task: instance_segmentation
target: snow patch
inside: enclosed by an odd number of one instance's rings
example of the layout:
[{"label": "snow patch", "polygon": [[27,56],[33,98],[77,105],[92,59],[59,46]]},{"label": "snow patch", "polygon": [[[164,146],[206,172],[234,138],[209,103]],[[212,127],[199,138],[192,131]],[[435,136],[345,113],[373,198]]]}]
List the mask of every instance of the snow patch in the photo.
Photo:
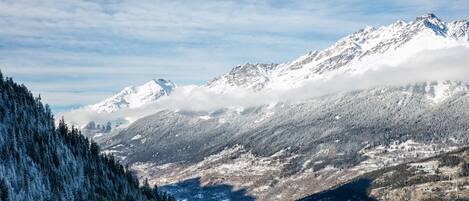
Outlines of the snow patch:
[{"label": "snow patch", "polygon": [[208,120],[212,118],[208,115],[203,115],[205,116],[199,116],[199,119],[206,120]]},{"label": "snow patch", "polygon": [[432,144],[428,144],[416,142],[412,140],[410,140],[403,142],[395,142],[388,146],[382,146],[382,145],[372,148],[364,148],[359,152],[369,158],[352,169],[360,171],[367,172],[379,169],[380,168],[397,165],[403,163],[407,161],[434,156],[440,153],[455,150],[459,147],[455,146],[451,146]]},{"label": "snow patch", "polygon": [[135,135],[135,136],[130,139],[132,140],[137,140],[143,137],[139,134]]}]

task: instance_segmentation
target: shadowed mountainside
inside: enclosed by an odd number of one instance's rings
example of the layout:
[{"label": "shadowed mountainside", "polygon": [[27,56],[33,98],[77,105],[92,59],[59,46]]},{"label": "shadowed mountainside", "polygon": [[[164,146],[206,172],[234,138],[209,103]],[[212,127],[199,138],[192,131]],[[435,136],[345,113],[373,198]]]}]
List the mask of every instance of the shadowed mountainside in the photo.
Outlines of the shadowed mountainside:
[{"label": "shadowed mountainside", "polygon": [[362,178],[355,181],[350,182],[335,188],[318,193],[312,195],[299,200],[297,201],[325,201],[330,200],[332,201],[337,200],[360,201],[376,201],[376,199],[369,197],[368,193],[368,189],[371,185],[371,180]]},{"label": "shadowed mountainside", "polygon": [[203,201],[218,201],[222,200],[243,201],[255,201],[255,198],[249,195],[246,189],[236,189],[232,186],[227,184],[212,184],[203,186],[201,183],[200,178],[194,178],[190,179],[176,183],[163,186],[160,187],[160,189],[166,192],[173,194],[177,194],[177,199],[180,200]]}]

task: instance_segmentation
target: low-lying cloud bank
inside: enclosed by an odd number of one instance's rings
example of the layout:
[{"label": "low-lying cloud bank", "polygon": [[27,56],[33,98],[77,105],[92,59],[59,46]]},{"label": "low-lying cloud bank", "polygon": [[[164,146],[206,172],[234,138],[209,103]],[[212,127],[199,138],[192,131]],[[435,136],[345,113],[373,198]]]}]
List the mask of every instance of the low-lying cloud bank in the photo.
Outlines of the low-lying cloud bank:
[{"label": "low-lying cloud bank", "polygon": [[129,121],[133,121],[137,119],[165,109],[174,110],[184,110],[209,111],[221,108],[229,108],[248,107],[276,102],[295,101],[322,96],[324,95],[383,86],[398,86],[417,82],[450,80],[469,81],[469,48],[465,47],[457,47],[440,50],[434,50],[422,52],[411,59],[396,66],[382,66],[358,75],[345,74],[336,76],[326,80],[310,81],[305,83],[302,87],[286,90],[266,90],[256,93],[249,91],[240,89],[226,94],[219,94],[200,86],[186,86],[177,88],[170,96],[162,98],[156,103],[137,109],[126,109],[110,114],[103,113],[97,114],[84,108],[61,114],[69,121],[78,124],[82,124],[92,120],[100,122],[127,117]]}]

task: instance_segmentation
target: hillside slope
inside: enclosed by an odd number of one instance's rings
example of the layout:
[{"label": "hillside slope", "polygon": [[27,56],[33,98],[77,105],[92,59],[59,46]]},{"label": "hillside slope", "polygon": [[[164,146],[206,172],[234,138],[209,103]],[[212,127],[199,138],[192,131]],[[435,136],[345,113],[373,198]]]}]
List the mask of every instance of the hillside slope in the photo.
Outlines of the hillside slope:
[{"label": "hillside slope", "polygon": [[53,116],[48,106],[43,106],[39,98],[35,98],[24,85],[17,85],[11,78],[3,79],[0,73],[0,201],[16,200],[109,200],[136,201],[157,200],[161,201],[171,199],[146,185],[141,188],[137,179],[130,171],[122,166],[111,156],[101,156],[98,145],[89,141],[74,128],[70,130],[62,120],[57,129],[55,129]]},{"label": "hillside slope", "polygon": [[331,200],[337,200],[341,198],[351,200],[389,200],[393,201],[408,200],[469,200],[469,147],[422,160],[385,168],[368,173],[363,175],[337,187],[300,199],[300,201]]}]

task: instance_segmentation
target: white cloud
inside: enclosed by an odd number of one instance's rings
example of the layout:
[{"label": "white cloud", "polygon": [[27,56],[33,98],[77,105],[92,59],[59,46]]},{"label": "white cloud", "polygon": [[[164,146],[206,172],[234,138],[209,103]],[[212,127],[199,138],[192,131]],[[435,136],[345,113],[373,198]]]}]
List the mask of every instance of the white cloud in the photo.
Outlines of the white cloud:
[{"label": "white cloud", "polygon": [[218,94],[212,91],[202,87],[192,86],[178,88],[169,96],[161,99],[156,103],[142,108],[122,110],[111,114],[104,113],[100,114],[84,109],[77,110],[63,114],[69,121],[80,124],[87,122],[91,119],[99,121],[104,121],[117,118],[128,117],[133,120],[167,109],[172,110],[182,110],[211,111],[222,108],[244,108],[258,105],[269,104],[273,102],[299,101],[331,94],[374,87],[389,86],[399,86],[411,83],[429,81],[439,81],[450,80],[469,81],[469,65],[466,58],[469,54],[469,48],[458,47],[449,49],[425,51],[396,66],[382,66],[373,70],[367,71],[360,75],[341,74],[331,79],[307,82],[302,87],[286,90],[279,90],[263,91],[255,93],[243,90],[239,90],[226,94]]}]

